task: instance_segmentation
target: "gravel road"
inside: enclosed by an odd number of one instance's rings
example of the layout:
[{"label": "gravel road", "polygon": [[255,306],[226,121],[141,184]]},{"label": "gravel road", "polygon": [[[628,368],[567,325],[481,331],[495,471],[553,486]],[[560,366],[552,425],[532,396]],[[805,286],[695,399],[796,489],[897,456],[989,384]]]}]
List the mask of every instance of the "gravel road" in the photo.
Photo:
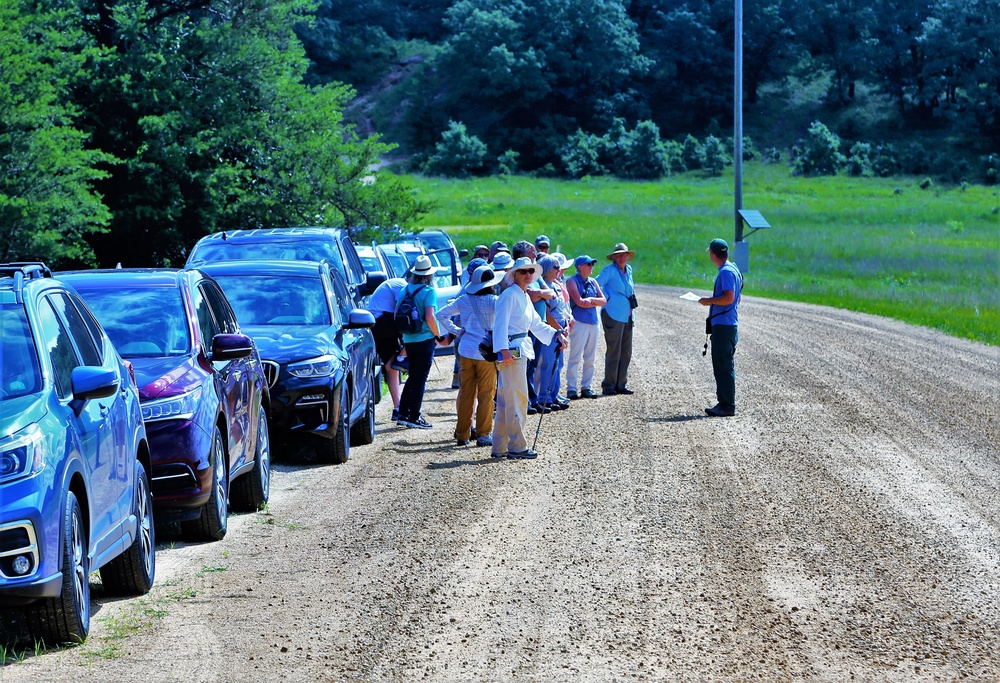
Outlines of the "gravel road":
[{"label": "gravel road", "polygon": [[41,653],[0,669],[0,681],[623,681],[998,681],[1000,672],[1000,351],[885,319],[799,304],[744,297],[738,358],[738,415],[727,419],[705,418],[703,407],[716,403],[709,359],[702,357],[704,310],[671,288],[640,287],[632,384],[636,395],[576,401],[570,410],[543,417],[536,461],[491,461],[486,448],[455,447],[450,359],[439,359],[424,406],[433,431],[406,430],[388,424],[389,401],[379,405],[380,431],[373,446],[355,448],[346,466],[277,465],[268,510],[232,518],[225,541],[198,546],[161,540],[156,586],[142,599],[96,599],[91,639],[84,646]]}]

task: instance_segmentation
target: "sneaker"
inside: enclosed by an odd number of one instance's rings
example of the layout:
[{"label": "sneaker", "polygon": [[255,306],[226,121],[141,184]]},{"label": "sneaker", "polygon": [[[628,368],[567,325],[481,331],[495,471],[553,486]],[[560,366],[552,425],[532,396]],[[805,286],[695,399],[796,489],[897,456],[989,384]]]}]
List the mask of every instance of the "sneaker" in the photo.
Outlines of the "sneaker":
[{"label": "sneaker", "polygon": [[508,452],[506,456],[510,459],[534,459],[538,457],[538,453],[530,449],[520,452]]},{"label": "sneaker", "polygon": [[719,417],[734,416],[735,414],[735,410],[722,408],[718,403],[717,405],[710,408],[706,408],[705,411],[709,416]]},{"label": "sneaker", "polygon": [[537,413],[538,412],[537,408],[535,404],[529,404],[527,408],[527,414],[529,415],[533,415]]},{"label": "sneaker", "polygon": [[548,408],[552,411],[559,411],[567,409],[569,407],[568,403],[564,404],[559,402],[552,402],[547,404]]},{"label": "sneaker", "polygon": [[595,399],[599,396],[590,389],[583,389],[580,393],[581,398]]},{"label": "sneaker", "polygon": [[541,404],[534,404],[534,410],[539,414],[547,414],[553,411],[547,405]]},{"label": "sneaker", "polygon": [[472,442],[468,439],[457,439],[456,442],[457,442],[457,446],[465,446],[470,444]]},{"label": "sneaker", "polygon": [[432,425],[425,420],[422,416],[420,416],[414,419],[400,419],[397,423],[408,428],[425,429],[431,429]]},{"label": "sneaker", "polygon": [[490,457],[493,458],[503,458],[507,457],[508,454],[506,453],[491,452]]},{"label": "sneaker", "polygon": [[399,413],[398,409],[394,408],[392,411],[391,420],[391,422],[398,422],[399,418]]},{"label": "sneaker", "polygon": [[451,384],[451,388],[455,389],[459,389],[461,385],[459,375],[458,373],[453,373],[452,383]]},{"label": "sneaker", "polygon": [[492,446],[492,439],[491,435],[484,435],[476,438],[476,446],[481,447]]},{"label": "sneaker", "polygon": [[580,396],[576,391],[570,390],[567,394],[567,399],[570,400],[576,400],[580,398]]},{"label": "sneaker", "polygon": [[557,395],[556,400],[559,403],[568,406],[570,401],[568,397],[560,395]]},{"label": "sneaker", "polygon": [[630,395],[634,394],[634,391],[628,388],[624,387],[615,387],[616,394],[626,395]]},{"label": "sneaker", "polygon": [[612,396],[618,393],[614,387],[606,387],[602,389],[602,395],[607,396]]}]

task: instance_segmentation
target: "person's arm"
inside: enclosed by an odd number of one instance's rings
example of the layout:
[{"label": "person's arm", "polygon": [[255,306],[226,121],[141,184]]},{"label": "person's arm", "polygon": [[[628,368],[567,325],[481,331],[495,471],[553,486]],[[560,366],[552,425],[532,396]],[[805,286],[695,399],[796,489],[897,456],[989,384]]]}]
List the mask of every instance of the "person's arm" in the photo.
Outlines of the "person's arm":
[{"label": "person's arm", "polygon": [[594,307],[603,306],[607,305],[607,299],[599,283],[596,283],[597,295],[589,299]]},{"label": "person's arm", "polygon": [[499,354],[500,363],[509,364],[515,360],[509,350],[509,327],[510,319],[513,309],[514,297],[501,295],[498,299],[496,304],[493,331],[493,351]]},{"label": "person's arm", "polygon": [[711,305],[724,306],[729,305],[735,301],[735,290],[724,290],[719,296],[699,298],[699,303],[704,306],[713,306]]},{"label": "person's arm", "polygon": [[454,323],[453,317],[462,315],[460,303],[466,295],[461,295],[456,298],[437,311],[437,316],[439,325],[445,328],[448,333],[454,336],[461,334],[464,330]]},{"label": "person's arm", "polygon": [[[578,289],[577,281],[575,278],[569,280],[567,285],[572,301],[577,307],[584,308],[592,308],[606,304],[606,300],[602,296],[598,298],[591,297],[587,298],[582,297]],[[598,284],[598,290],[600,293],[600,288]]]}]

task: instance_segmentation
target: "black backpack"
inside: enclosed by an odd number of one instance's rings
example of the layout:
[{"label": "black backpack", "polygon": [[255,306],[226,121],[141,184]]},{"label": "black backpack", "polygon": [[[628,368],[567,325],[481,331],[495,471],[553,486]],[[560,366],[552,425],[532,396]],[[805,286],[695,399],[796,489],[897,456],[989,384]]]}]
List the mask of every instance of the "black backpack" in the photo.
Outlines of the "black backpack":
[{"label": "black backpack", "polygon": [[422,328],[425,317],[424,312],[417,307],[415,297],[427,285],[420,285],[415,289],[411,291],[408,285],[404,290],[403,296],[396,306],[394,314],[394,322],[398,333],[418,333]]}]

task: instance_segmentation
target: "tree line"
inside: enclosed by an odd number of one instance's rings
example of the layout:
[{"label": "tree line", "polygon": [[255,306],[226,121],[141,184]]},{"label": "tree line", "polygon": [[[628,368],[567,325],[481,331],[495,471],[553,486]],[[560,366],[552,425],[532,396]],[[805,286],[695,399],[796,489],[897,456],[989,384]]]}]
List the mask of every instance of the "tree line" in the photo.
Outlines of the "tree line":
[{"label": "tree line", "polygon": [[[410,154],[413,169],[461,174],[470,168],[446,163],[460,126],[470,141],[479,140],[487,150],[478,172],[496,172],[515,159],[522,169],[572,173],[580,154],[567,154],[567,145],[579,147],[581,136],[597,136],[613,146],[623,124],[633,137],[649,136],[638,124],[651,122],[661,139],[680,143],[691,133],[702,140],[732,126],[734,1],[728,0],[374,0],[321,0],[315,25],[299,29],[312,63],[308,76],[318,82],[349,81],[379,104],[363,112]],[[1000,4],[997,0],[759,0],[744,2],[744,87],[747,106],[753,106],[766,84],[793,78],[801,82],[830,81],[824,100],[834,107],[849,107],[862,84],[874,89],[894,104],[896,128],[913,131],[947,129],[974,153],[985,154],[1000,149]],[[403,74],[407,78],[387,95],[378,88]],[[467,144],[460,151],[477,155]]]}]

